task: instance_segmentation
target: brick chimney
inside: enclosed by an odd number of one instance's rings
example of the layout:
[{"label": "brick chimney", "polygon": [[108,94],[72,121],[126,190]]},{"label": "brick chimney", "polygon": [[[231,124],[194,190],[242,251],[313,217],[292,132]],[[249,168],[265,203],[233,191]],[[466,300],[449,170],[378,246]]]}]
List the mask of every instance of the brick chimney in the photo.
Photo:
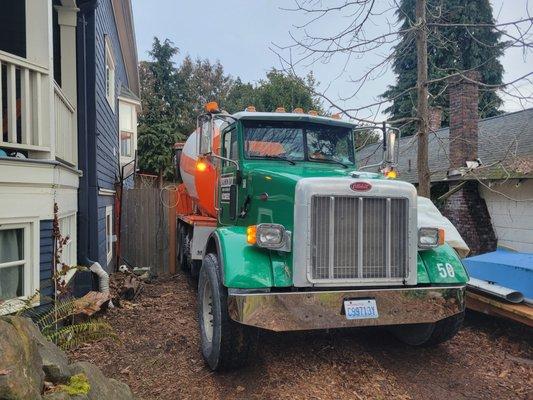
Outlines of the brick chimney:
[{"label": "brick chimney", "polygon": [[[465,72],[463,77],[451,77],[448,81],[450,123],[449,140],[449,170],[456,170],[462,167],[466,167],[466,161],[472,161],[478,158],[478,85],[474,81],[480,81],[480,74],[476,71]],[[446,199],[441,211],[452,223],[457,229],[470,248],[473,255],[486,253],[496,249],[497,241],[486,204],[479,191],[479,183],[474,179],[465,181],[456,175],[455,180],[451,179],[449,185],[450,190],[459,185],[459,189],[452,194]]]},{"label": "brick chimney", "polygon": [[472,161],[477,159],[478,141],[478,95],[479,91],[478,86],[474,81],[479,81],[480,75],[478,71],[467,71],[461,76],[454,76],[448,79],[449,107],[450,119],[449,130],[449,138],[450,170],[456,169],[466,166],[466,161]]},{"label": "brick chimney", "polygon": [[442,108],[437,106],[438,107],[430,107],[429,110],[429,130],[430,132],[434,132],[440,129],[441,128],[442,116],[443,112]]}]

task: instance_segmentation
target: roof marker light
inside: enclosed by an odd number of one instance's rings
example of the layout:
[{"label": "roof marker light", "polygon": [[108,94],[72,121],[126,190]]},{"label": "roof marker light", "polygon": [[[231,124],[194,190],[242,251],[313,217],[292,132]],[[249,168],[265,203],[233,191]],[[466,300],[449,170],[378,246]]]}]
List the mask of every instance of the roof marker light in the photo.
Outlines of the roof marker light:
[{"label": "roof marker light", "polygon": [[302,114],[304,113],[304,110],[302,108],[298,107],[299,108],[295,108],[293,111],[293,113]]},{"label": "roof marker light", "polygon": [[249,105],[246,109],[247,112],[256,112],[256,110],[255,106],[251,105]]},{"label": "roof marker light", "polygon": [[219,107],[217,102],[213,101],[206,103],[204,106],[205,111],[209,113],[218,113],[220,112]]},{"label": "roof marker light", "polygon": [[335,119],[340,120],[341,118],[341,117],[340,113],[334,113],[336,114],[332,114],[331,117],[333,119]]},{"label": "roof marker light", "polygon": [[276,113],[285,113],[286,111],[284,107],[277,107],[275,110]]},{"label": "roof marker light", "polygon": [[314,116],[318,116],[318,112],[315,110],[309,110],[308,113],[309,115]]}]

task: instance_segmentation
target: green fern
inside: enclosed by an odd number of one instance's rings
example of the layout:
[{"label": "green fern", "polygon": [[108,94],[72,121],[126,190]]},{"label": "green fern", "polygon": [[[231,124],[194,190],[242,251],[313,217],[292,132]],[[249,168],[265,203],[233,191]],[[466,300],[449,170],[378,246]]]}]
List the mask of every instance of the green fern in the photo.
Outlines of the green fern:
[{"label": "green fern", "polygon": [[101,320],[95,320],[66,326],[56,330],[45,334],[45,337],[57,345],[64,350],[73,348],[78,346],[81,344],[98,340],[105,338],[111,338],[115,340],[119,340],[112,326],[108,322]]}]

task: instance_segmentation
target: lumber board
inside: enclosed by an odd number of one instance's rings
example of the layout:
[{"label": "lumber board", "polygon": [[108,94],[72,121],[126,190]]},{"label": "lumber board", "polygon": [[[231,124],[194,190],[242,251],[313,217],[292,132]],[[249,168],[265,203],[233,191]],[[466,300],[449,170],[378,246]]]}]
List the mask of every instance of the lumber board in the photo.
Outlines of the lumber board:
[{"label": "lumber board", "polygon": [[466,305],[469,309],[490,315],[498,316],[516,321],[531,327],[533,327],[533,307],[526,304],[514,304],[505,302],[477,293],[467,290]]}]

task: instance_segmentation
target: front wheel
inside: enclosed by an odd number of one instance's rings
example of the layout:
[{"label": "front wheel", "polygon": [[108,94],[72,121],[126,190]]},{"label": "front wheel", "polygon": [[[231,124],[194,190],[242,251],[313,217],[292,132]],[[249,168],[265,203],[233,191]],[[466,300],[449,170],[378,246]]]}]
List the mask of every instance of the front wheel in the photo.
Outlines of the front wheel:
[{"label": "front wheel", "polygon": [[431,347],[447,341],[454,337],[455,335],[460,329],[464,320],[465,312],[463,312],[434,323],[424,324],[416,324],[396,326],[391,329],[392,333],[401,341],[409,345],[414,346]]},{"label": "front wheel", "polygon": [[226,370],[238,368],[246,364],[254,353],[257,332],[251,328],[233,321],[229,316],[227,306],[227,289],[222,285],[221,273],[217,256],[211,253],[205,256],[199,273],[198,290],[198,316],[200,331],[202,353],[207,363],[212,370]]}]

